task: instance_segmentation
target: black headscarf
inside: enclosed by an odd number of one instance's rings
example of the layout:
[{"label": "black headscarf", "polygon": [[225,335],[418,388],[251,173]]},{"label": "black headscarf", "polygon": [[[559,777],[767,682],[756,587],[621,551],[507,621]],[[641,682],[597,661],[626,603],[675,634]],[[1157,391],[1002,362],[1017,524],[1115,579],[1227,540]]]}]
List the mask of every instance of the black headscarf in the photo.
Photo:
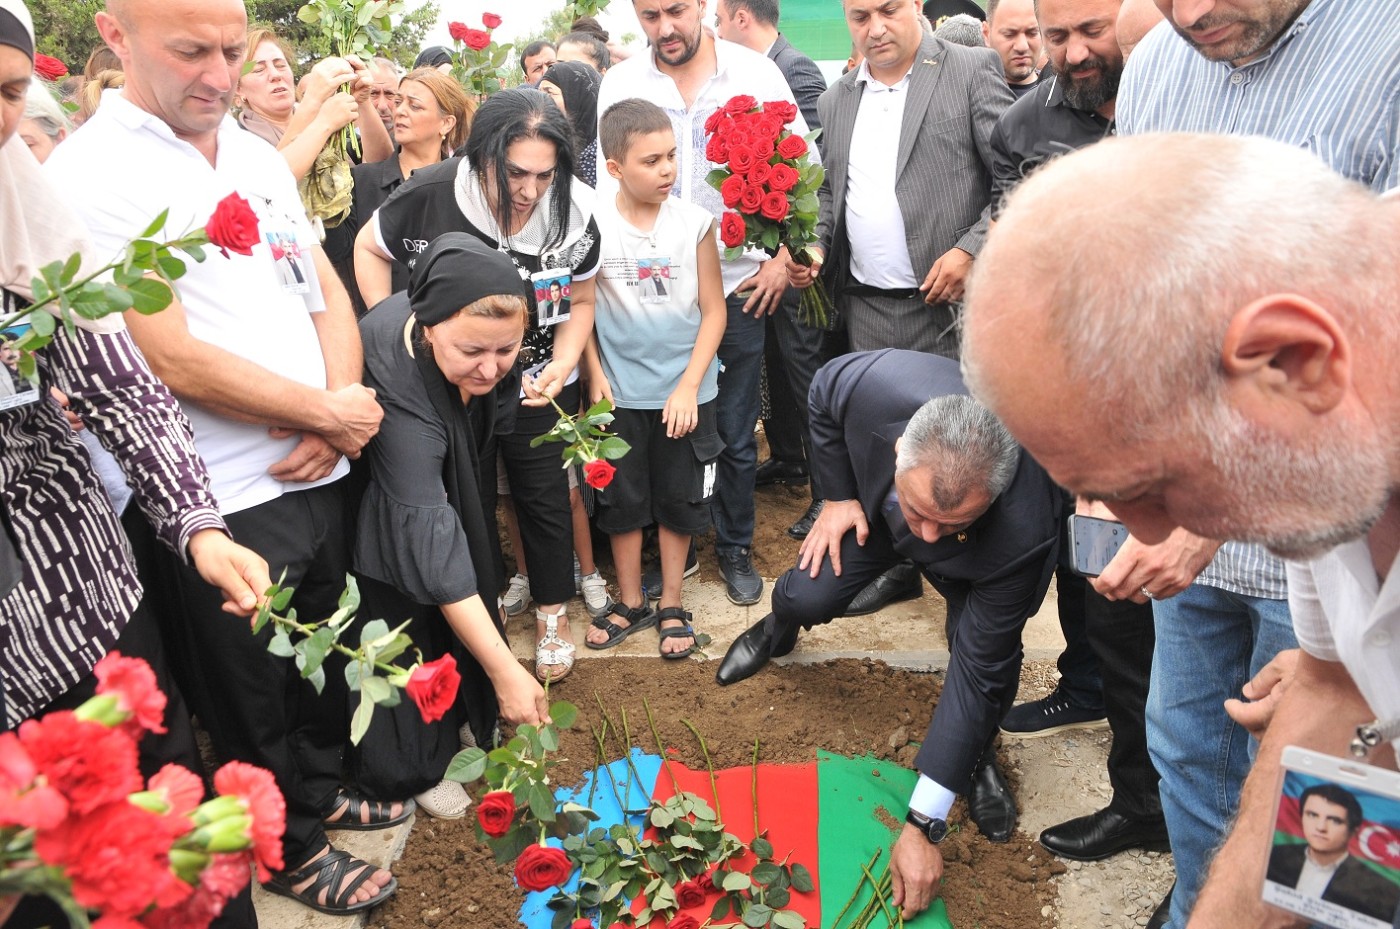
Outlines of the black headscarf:
[{"label": "black headscarf", "polygon": [[433,240],[417,260],[409,278],[408,296],[414,316],[421,325],[433,326],[453,317],[464,308],[486,297],[499,295],[522,296],[520,271],[508,256],[486,245],[476,237],[463,232],[449,232]]},{"label": "black headscarf", "polygon": [[0,44],[13,47],[21,51],[32,61],[35,55],[34,38],[32,20],[23,0],[0,0]]},{"label": "black headscarf", "polygon": [[421,67],[438,67],[444,64],[451,64],[452,60],[451,51],[444,46],[432,46],[423,49],[416,58],[413,67],[415,69]]},{"label": "black headscarf", "polygon": [[544,74],[542,79],[559,87],[562,93],[567,115],[574,129],[576,150],[581,151],[597,137],[597,103],[601,78],[593,68],[580,62],[556,62]]}]

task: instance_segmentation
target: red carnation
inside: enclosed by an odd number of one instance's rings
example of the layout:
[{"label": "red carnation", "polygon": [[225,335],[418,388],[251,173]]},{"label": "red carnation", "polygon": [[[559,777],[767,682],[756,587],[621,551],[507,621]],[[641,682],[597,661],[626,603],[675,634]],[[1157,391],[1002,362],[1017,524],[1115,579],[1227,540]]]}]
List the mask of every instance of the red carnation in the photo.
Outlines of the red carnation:
[{"label": "red carnation", "polygon": [[740,199],[739,208],[740,212],[748,215],[752,215],[760,211],[764,195],[763,189],[754,185],[746,185]]},{"label": "red carnation", "polygon": [[807,142],[800,136],[791,133],[777,144],[777,152],[784,160],[796,160],[808,152]]},{"label": "red carnation", "polygon": [[608,461],[601,459],[595,459],[587,463],[584,468],[585,481],[589,486],[599,490],[606,488],[611,482],[617,469]]},{"label": "red carnation", "polygon": [[28,828],[47,829],[57,825],[68,815],[68,803],[61,793],[52,786],[33,784],[39,771],[14,733],[0,733],[0,827],[14,825]]},{"label": "red carnation", "polygon": [[722,216],[720,228],[720,236],[723,243],[726,247],[733,248],[741,246],[744,242],[746,233],[746,226],[744,220],[737,212],[727,212]]},{"label": "red carnation", "polygon": [[718,135],[713,135],[707,143],[705,153],[707,160],[717,164],[725,164],[729,158],[730,147],[726,139]]},{"label": "red carnation", "polygon": [[706,891],[701,888],[696,881],[687,881],[676,886],[674,890],[679,908],[691,908],[703,904],[706,898]]},{"label": "red carnation", "polygon": [[783,162],[773,166],[768,181],[769,186],[771,190],[785,193],[797,185],[801,179],[800,172]]},{"label": "red carnation", "polygon": [[486,29],[491,30],[499,27],[502,22],[502,18],[498,15],[489,12],[483,13],[482,22]]},{"label": "red carnation", "polygon": [[250,834],[260,882],[270,880],[270,872],[282,870],[284,866],[281,836],[285,830],[286,807],[285,802],[270,773],[252,765],[237,761],[227,763],[214,774],[214,786],[218,795],[238,797],[242,801],[252,820]]},{"label": "red carnation", "polygon": [[748,113],[757,106],[757,99],[749,95],[736,95],[727,102],[723,108],[725,112],[732,116],[736,116]]},{"label": "red carnation", "polygon": [[487,836],[496,837],[504,836],[509,829],[515,813],[515,803],[513,795],[510,791],[501,790],[488,793],[477,806],[476,815],[483,831]]},{"label": "red carnation", "polygon": [[782,100],[768,102],[764,104],[764,112],[778,117],[784,124],[792,122],[798,112],[798,108],[794,102]]},{"label": "red carnation", "polygon": [[418,707],[420,714],[425,722],[434,722],[442,718],[457,697],[461,679],[456,667],[455,659],[450,655],[444,655],[437,659],[415,667],[404,690]]},{"label": "red carnation", "polygon": [[687,914],[680,914],[666,924],[666,929],[699,929],[699,922],[694,916]]},{"label": "red carnation", "polygon": [[[141,929],[189,929],[207,926],[223,912],[227,900],[241,892],[248,885],[250,875],[246,853],[232,854],[214,854],[199,875],[199,882],[193,893],[176,907],[158,909],[144,915],[140,924]],[[94,924],[93,929],[100,929],[99,924]]]},{"label": "red carnation", "polygon": [[491,40],[489,33],[485,31],[476,29],[466,28],[462,41],[467,47],[475,51],[482,51],[489,47]]},{"label": "red carnation", "polygon": [[448,26],[448,30],[451,37],[454,41],[461,42],[465,42],[468,33],[472,30],[463,23],[459,22],[450,22]]},{"label": "red carnation", "polygon": [[789,210],[789,206],[786,194],[774,191],[764,196],[760,206],[760,212],[765,218],[775,221],[781,221],[787,217]]},{"label": "red carnation", "polygon": [[572,872],[572,866],[566,854],[561,849],[540,845],[530,845],[521,853],[516,862],[515,871],[516,881],[521,888],[532,891],[541,891],[563,884],[569,877]]},{"label": "red carnation", "polygon": [[170,809],[166,814],[177,836],[187,830],[189,823],[185,818],[199,806],[204,794],[204,784],[200,777],[184,767],[173,763],[166,765],[148,780],[147,791],[160,795]]},{"label": "red carnation", "polygon": [[722,183],[720,187],[721,198],[726,208],[734,208],[738,203],[745,185],[744,177],[734,173]]},{"label": "red carnation", "polygon": [[730,146],[728,166],[736,174],[746,175],[759,160],[753,148],[743,144]]},{"label": "red carnation", "polygon": [[708,134],[714,134],[723,121],[726,115],[725,111],[721,108],[714,111],[706,120],[704,124],[704,131]]},{"label": "red carnation", "polygon": [[766,162],[758,162],[750,171],[747,176],[748,183],[755,186],[760,186],[769,181],[772,169]]},{"label": "red carnation", "polygon": [[123,657],[119,652],[111,652],[98,662],[93,670],[98,680],[96,692],[101,695],[116,695],[119,710],[131,717],[123,727],[136,739],[144,730],[159,734],[168,731],[162,724],[167,701],[157,684],[154,672],[143,659]]},{"label": "red carnation", "polygon": [[34,852],[46,864],[61,867],[72,882],[73,897],[84,909],[99,910],[111,916],[135,916],[155,902],[172,907],[192,891],[171,872],[166,859],[172,842],[159,817],[123,800],[106,804],[85,815],[71,817],[55,829],[36,834]]},{"label": "red carnation", "polygon": [[143,788],[137,764],[136,742],[122,730],[109,728],[98,723],[79,720],[71,711],[59,711],[23,723],[19,731],[19,738],[39,772],[67,799],[73,811],[81,815],[91,812],[104,804],[125,800],[128,795]]},{"label": "red carnation", "polygon": [[236,193],[231,193],[218,203],[214,212],[206,224],[205,233],[211,245],[216,246],[227,259],[230,251],[242,255],[251,255],[253,246],[259,242],[258,219],[250,203]]}]

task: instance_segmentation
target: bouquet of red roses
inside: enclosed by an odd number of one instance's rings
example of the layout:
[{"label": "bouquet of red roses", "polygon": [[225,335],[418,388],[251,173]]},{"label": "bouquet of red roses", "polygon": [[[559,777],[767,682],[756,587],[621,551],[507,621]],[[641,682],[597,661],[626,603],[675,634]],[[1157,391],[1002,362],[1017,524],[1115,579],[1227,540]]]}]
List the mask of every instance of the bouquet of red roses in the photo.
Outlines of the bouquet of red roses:
[{"label": "bouquet of red roses", "polygon": [[47,894],[65,911],[73,927],[89,927],[89,912],[99,913],[95,929],[205,928],[250,880],[250,865],[256,865],[261,880],[283,867],[281,836],[285,827],[285,803],[269,772],[240,762],[227,763],[213,777],[218,796],[201,804],[205,784],[194,772],[169,764],[143,784],[138,766],[137,741],[147,731],[162,733],[166,699],[147,663],[112,652],[96,664],[97,695],[72,711],[57,711],[21,724],[17,733],[0,733],[0,923],[8,913],[5,900],[21,894]]},{"label": "bouquet of red roses", "polygon": [[452,75],[474,100],[480,101],[503,88],[507,76],[506,61],[513,46],[509,44],[497,44],[491,34],[503,22],[499,15],[488,12],[482,15],[483,29],[472,28],[461,22],[449,22],[449,33],[454,43]]},{"label": "bouquet of red roses", "polygon": [[[726,258],[734,258],[749,246],[773,253],[784,245],[797,263],[810,266],[815,258],[808,247],[815,243],[819,209],[818,192],[824,177],[824,168],[810,162],[809,145],[819,134],[819,129],[801,137],[787,128],[799,111],[794,103],[776,100],[760,105],[753,96],[741,95],[731,98],[704,123],[709,138],[705,157],[722,166],[708,173],[707,181],[720,192],[727,211],[721,218],[720,237],[726,249]],[[808,325],[825,328],[829,321],[831,302],[819,280],[801,293],[801,314]]]}]

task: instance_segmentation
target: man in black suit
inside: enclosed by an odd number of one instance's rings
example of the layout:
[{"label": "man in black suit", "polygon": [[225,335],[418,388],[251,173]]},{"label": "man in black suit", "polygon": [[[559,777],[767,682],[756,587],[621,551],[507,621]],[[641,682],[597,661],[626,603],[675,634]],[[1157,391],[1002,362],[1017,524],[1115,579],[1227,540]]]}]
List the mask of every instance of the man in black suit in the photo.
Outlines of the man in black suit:
[{"label": "man in black suit", "polygon": [[1323,783],[1306,788],[1299,797],[1303,834],[1306,844],[1278,844],[1270,854],[1267,880],[1384,922],[1390,922],[1400,904],[1400,887],[1349,853],[1350,843],[1363,824],[1363,810],[1354,794],[1335,784]]},{"label": "man in black suit", "polygon": [[717,673],[721,685],[743,680],[794,648],[799,630],[836,618],[868,582],[902,558],[911,560],[948,601],[946,629],[951,656],[942,695],[915,763],[922,776],[910,804],[910,818],[891,855],[896,901],[909,917],[927,907],[943,866],[936,845],[955,794],[967,793],[969,812],[992,841],[1007,841],[1015,826],[1015,806],[994,762],[993,739],[1017,689],[1023,625],[1041,604],[1057,559],[1065,496],[987,410],[968,396],[956,361],[925,353],[889,349],[845,356],[826,365],[815,378],[809,399],[815,470],[819,471],[828,500],[800,551],[800,563],[775,583],[770,614],[735,640]]},{"label": "man in black suit", "polygon": [[[770,458],[757,467],[756,486],[778,483],[805,484],[809,475],[807,465],[810,442],[806,405],[807,392],[818,369],[836,353],[827,343],[827,332],[807,326],[798,319],[799,293],[788,287],[777,311],[768,316],[765,353],[771,414],[763,420]],[[810,129],[820,129],[817,101],[827,85],[817,65],[779,33],[779,0],[716,0],[716,30],[720,38],[741,44],[770,58],[779,67]],[[806,513],[787,530],[793,538],[804,539],[821,508],[822,492],[815,475],[811,476],[811,503]],[[823,145],[818,135],[817,148]]]}]

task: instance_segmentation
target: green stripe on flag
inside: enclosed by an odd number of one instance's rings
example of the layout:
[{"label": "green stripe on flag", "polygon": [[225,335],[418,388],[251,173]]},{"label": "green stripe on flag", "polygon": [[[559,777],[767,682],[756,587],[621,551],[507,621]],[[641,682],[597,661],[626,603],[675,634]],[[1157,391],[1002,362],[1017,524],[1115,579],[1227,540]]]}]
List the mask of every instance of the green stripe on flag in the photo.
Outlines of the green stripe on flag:
[{"label": "green stripe on flag", "polygon": [[[852,759],[819,751],[817,768],[819,809],[818,826],[821,901],[824,929],[846,929],[873,895],[861,869],[879,849],[881,854],[871,871],[877,880],[887,868],[891,844],[902,826],[908,800],[917,780],[917,773],[898,765],[869,757]],[[930,909],[903,924],[911,929],[952,929],[942,899],[936,899]],[[832,923],[860,884],[860,893],[839,924]],[[889,924],[882,912],[869,925],[869,929],[882,929]]]}]

